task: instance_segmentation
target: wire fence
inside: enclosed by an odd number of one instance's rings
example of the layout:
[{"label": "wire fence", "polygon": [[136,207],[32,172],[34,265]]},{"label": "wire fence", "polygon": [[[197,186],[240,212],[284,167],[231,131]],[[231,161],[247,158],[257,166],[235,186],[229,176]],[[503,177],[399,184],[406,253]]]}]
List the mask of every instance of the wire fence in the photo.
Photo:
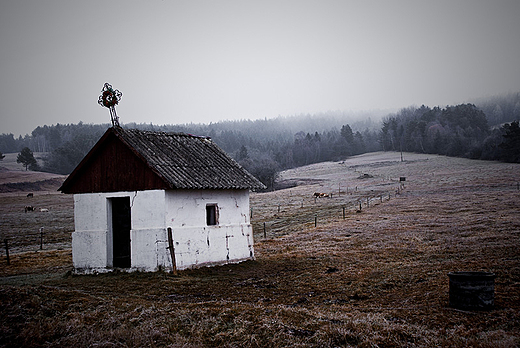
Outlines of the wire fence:
[{"label": "wire fence", "polygon": [[394,189],[383,191],[365,191],[352,190],[349,194],[345,193],[341,194],[307,198],[296,197],[291,200],[287,200],[284,202],[273,202],[273,204],[268,206],[264,205],[252,204],[251,213],[251,221],[256,238],[264,238],[281,236],[291,232],[314,227],[324,224],[345,219],[354,214],[359,213],[376,205],[384,203],[401,194],[404,189],[404,185],[399,185]]}]

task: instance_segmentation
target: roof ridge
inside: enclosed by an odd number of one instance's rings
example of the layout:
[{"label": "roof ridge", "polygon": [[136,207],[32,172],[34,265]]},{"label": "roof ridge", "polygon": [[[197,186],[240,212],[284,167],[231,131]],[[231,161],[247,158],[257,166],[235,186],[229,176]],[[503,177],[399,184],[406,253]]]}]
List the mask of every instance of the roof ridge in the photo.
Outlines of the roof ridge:
[{"label": "roof ridge", "polygon": [[173,132],[163,131],[146,130],[142,130],[135,128],[130,128],[126,129],[119,126],[119,130],[125,131],[136,132],[144,133],[157,134],[173,135],[177,136],[181,136],[198,138],[207,139],[211,139],[211,137],[203,135],[197,135],[189,133],[181,132],[177,132],[171,131]]}]

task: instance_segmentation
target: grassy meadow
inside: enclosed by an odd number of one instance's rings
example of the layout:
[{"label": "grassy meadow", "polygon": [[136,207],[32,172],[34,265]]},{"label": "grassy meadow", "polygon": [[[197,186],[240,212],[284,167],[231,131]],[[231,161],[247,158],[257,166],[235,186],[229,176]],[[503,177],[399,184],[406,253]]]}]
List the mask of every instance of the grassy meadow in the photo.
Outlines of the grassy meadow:
[{"label": "grassy meadow", "polygon": [[[0,238],[10,243],[10,266],[3,248],[0,261],[0,347],[378,347],[516,347],[520,345],[520,165],[426,155],[391,153],[371,153],[336,162],[321,163],[281,172],[275,192],[251,193],[251,221],[254,229],[256,260],[223,266],[182,271],[176,277],[166,272],[146,273],[122,273],[82,276],[72,274],[71,233],[74,228],[72,197],[47,188],[33,192],[34,197],[27,197],[28,191],[4,189],[0,195]],[[495,309],[488,311],[464,311],[448,307],[448,273],[453,271],[486,271],[495,273]],[[49,178],[13,178],[15,170],[2,170],[6,181],[35,182]],[[23,212],[27,203],[49,211]],[[44,226],[44,243],[40,251],[39,230]],[[329,195],[316,199],[315,192]]]}]

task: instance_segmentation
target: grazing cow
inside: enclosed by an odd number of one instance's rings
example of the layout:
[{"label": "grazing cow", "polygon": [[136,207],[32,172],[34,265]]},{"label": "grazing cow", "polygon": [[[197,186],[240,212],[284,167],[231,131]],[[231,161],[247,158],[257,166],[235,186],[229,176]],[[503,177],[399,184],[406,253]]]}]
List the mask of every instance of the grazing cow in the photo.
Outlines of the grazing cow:
[{"label": "grazing cow", "polygon": [[40,208],[40,212],[47,212],[50,211],[46,208]]},{"label": "grazing cow", "polygon": [[24,209],[25,209],[25,213],[27,213],[29,211],[35,211],[35,208],[32,206],[25,206]]},{"label": "grazing cow", "polygon": [[29,197],[33,197],[33,193],[28,193],[27,195],[28,199]]},{"label": "grazing cow", "polygon": [[323,197],[329,197],[329,194],[325,193],[323,193],[315,192],[313,195],[313,196],[318,198]]}]

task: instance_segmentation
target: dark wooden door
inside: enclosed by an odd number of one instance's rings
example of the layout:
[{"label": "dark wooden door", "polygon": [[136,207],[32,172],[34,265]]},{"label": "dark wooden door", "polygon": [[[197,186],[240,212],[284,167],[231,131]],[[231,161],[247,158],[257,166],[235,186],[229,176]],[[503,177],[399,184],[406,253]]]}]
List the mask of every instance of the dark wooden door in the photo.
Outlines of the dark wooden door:
[{"label": "dark wooden door", "polygon": [[130,198],[128,197],[111,198],[112,206],[112,220],[113,242],[113,267],[126,268],[131,267],[131,247],[130,239],[131,219]]}]

